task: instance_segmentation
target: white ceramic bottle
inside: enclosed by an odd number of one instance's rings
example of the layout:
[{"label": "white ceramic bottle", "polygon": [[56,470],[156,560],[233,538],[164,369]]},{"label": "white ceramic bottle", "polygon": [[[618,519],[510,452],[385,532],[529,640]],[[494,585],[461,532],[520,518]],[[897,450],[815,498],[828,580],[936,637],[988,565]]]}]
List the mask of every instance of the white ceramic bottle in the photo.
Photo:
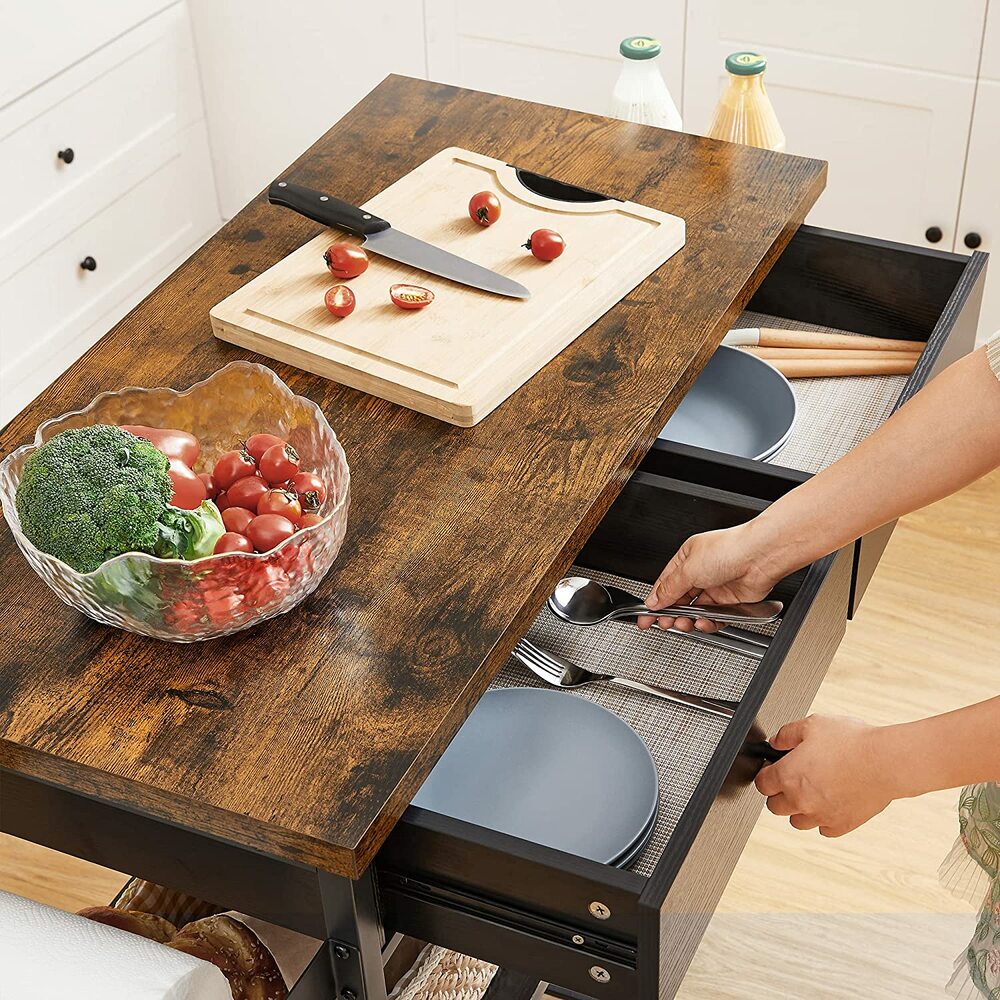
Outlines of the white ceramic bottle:
[{"label": "white ceramic bottle", "polygon": [[658,40],[645,36],[631,36],[620,43],[619,49],[623,59],[621,70],[613,91],[611,106],[612,116],[623,120],[681,131],[683,126],[681,116],[671,96],[658,64],[661,46]]}]

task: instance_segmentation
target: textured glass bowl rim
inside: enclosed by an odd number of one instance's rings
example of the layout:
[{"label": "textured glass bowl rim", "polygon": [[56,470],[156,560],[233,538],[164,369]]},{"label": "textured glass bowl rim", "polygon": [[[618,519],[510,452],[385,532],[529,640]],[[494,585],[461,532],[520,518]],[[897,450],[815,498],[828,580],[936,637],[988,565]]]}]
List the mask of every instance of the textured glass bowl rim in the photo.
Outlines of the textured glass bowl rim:
[{"label": "textured glass bowl rim", "polygon": [[143,394],[162,392],[181,398],[210,383],[225,371],[245,369],[266,374],[280,393],[303,404],[315,417],[318,426],[325,426],[332,438],[335,451],[339,451],[344,467],[344,484],[334,508],[317,524],[300,530],[272,549],[259,553],[236,552],[215,554],[195,560],[164,558],[137,551],[122,553],[104,562],[93,571],[83,574],[55,556],[44,552],[32,544],[22,530],[13,497],[10,498],[10,510],[3,513],[20,541],[43,559],[59,562],[74,577],[81,580],[95,579],[110,565],[134,560],[157,565],[176,565],[206,570],[216,560],[240,559],[250,561],[271,559],[292,543],[297,544],[328,526],[328,522],[350,501],[350,470],[344,450],[321,408],[309,398],[296,394],[275,372],[263,365],[237,359],[184,390],[161,387],[127,386],[116,391],[106,391],[99,394],[86,406],[77,410],[71,410],[42,422],[37,428],[32,442],[18,447],[0,463],[0,473],[4,472],[17,457],[40,447],[45,443],[44,430],[66,419],[90,413],[104,400],[129,393]]}]

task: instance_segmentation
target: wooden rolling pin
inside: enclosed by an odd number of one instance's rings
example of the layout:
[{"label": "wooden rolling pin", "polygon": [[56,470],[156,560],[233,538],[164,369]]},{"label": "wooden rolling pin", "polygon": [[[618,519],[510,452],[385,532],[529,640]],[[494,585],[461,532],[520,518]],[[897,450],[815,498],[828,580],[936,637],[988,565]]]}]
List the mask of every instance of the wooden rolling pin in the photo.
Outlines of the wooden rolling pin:
[{"label": "wooden rolling pin", "polygon": [[833,334],[768,328],[750,329],[732,329],[723,338],[723,344],[736,347],[745,346],[753,347],[827,349],[908,351],[921,352],[927,344],[919,341],[908,341],[868,337],[858,337],[841,334]]},{"label": "wooden rolling pin", "polygon": [[820,360],[768,359],[768,363],[772,365],[788,378],[803,378],[874,375],[906,375],[912,372],[916,364],[917,355],[908,360]]},{"label": "wooden rolling pin", "polygon": [[757,356],[769,360],[843,360],[874,361],[878,360],[893,361],[915,361],[919,356],[917,352],[903,351],[860,350],[835,349],[830,350],[799,348],[781,348],[758,347],[744,349]]}]

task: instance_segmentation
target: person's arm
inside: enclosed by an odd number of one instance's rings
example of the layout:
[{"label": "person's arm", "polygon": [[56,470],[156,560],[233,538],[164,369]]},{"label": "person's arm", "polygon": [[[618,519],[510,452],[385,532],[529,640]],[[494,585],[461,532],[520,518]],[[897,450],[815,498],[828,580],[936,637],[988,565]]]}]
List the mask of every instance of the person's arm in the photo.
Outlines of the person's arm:
[{"label": "person's arm", "polygon": [[[692,536],[666,566],[645,601],[653,609],[667,606],[691,594],[701,593],[700,603],[724,603],[762,599],[780,578],[879,526],[958,490],[1000,465],[1000,382],[989,365],[985,347],[951,365],[919,392],[859,446],[825,470],[781,498],[754,519],[735,528]],[[691,620],[659,618],[660,627],[692,628]],[[699,620],[696,627],[712,629],[711,623]],[[639,625],[647,628],[655,619],[645,618]]]},{"label": "person's arm", "polygon": [[775,748],[794,751],[777,763],[763,768],[756,777],[757,788],[768,797],[767,808],[777,815],[789,817],[791,825],[802,831],[817,828],[822,835],[832,837],[844,835],[871,819],[895,799],[982,782],[1000,780],[1000,697],[937,716],[901,725],[874,727],[852,718],[812,716],[784,726],[771,741]]}]

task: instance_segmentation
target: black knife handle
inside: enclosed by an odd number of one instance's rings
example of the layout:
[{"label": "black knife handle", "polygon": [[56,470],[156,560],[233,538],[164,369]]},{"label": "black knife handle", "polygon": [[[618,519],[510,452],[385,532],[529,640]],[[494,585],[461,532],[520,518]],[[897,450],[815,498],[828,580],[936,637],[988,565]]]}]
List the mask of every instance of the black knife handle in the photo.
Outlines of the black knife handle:
[{"label": "black knife handle", "polygon": [[328,226],[344,230],[356,236],[367,236],[391,228],[390,223],[344,201],[311,189],[285,181],[274,181],[268,190],[268,199],[270,203],[286,207],[308,218]]}]

